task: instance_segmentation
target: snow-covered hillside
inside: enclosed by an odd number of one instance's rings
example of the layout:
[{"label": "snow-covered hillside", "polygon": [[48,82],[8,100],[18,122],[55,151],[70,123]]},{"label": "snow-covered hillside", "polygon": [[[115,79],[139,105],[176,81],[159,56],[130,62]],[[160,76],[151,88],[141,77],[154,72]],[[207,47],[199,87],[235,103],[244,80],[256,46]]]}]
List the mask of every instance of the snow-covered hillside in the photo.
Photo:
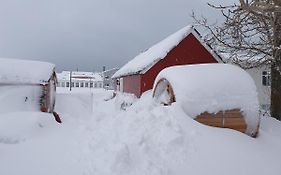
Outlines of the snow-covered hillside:
[{"label": "snow-covered hillside", "polygon": [[[109,99],[111,92],[102,90],[96,91],[64,92],[58,88],[56,110],[62,119],[62,124],[56,123],[52,115],[38,112],[8,112],[0,114],[0,174],[7,175],[56,175],[110,175],[119,174],[142,175],[146,174],[153,175],[180,175],[190,174],[243,175],[253,174],[258,175],[279,175],[281,171],[281,150],[281,123],[271,118],[262,117],[259,137],[255,139],[241,133],[226,129],[213,128],[200,124],[189,117],[177,106],[161,106],[154,103],[151,97],[151,92],[146,93],[139,101],[129,96],[124,97],[118,93],[116,98],[107,101],[103,99]],[[124,99],[133,105],[127,106],[125,110],[120,109]]]}]

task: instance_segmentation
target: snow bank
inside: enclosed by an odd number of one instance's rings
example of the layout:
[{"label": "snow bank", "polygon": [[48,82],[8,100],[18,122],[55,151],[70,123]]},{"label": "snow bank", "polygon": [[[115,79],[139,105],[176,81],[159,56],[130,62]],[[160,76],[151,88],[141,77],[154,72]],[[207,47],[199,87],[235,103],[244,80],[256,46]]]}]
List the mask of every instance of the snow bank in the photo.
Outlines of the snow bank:
[{"label": "snow bank", "polygon": [[145,52],[141,53],[132,60],[125,65],[115,73],[112,77],[113,78],[118,78],[118,77],[137,73],[144,70],[146,68],[151,66],[157,62],[162,59],[187,36],[191,33],[193,29],[192,26],[186,26],[180,30],[153,46],[147,50]]},{"label": "snow bank", "polygon": [[126,93],[121,93],[117,92],[115,99],[116,110],[117,109],[127,110],[125,109],[130,106],[135,102],[137,98],[134,94]]},{"label": "snow bank", "polygon": [[55,65],[50,63],[38,61],[25,60],[13,59],[0,58],[0,85],[1,83],[8,84],[15,84],[20,83],[18,84],[24,83],[37,84],[46,83],[50,78],[52,74],[55,67]]},{"label": "snow bank", "polygon": [[[234,65],[222,64],[199,64],[197,65],[176,66],[167,68],[161,71],[157,77],[154,84],[154,89],[158,81],[164,78],[170,83],[173,89],[177,103],[183,108],[187,115],[193,118],[204,112],[215,113],[225,110],[238,109],[242,109],[246,122],[248,126],[247,131],[249,133],[257,128],[259,120],[257,94],[255,84],[250,75],[242,69]],[[160,97],[164,99],[168,97]]]},{"label": "snow bank", "polygon": [[[188,174],[197,175],[213,174],[218,175],[247,175],[251,174],[260,175],[279,175],[281,171],[280,162],[281,162],[280,151],[281,125],[279,121],[266,118],[261,119],[261,127],[260,136],[255,139],[238,132],[231,130],[215,128],[202,125],[187,116],[180,106],[176,105],[169,107],[156,104],[152,99],[150,90],[143,94],[141,98],[136,100],[126,111],[115,108],[115,98],[104,102],[104,97],[108,95],[108,91],[94,91],[92,101],[93,113],[84,112],[91,106],[89,102],[89,93],[85,91],[85,94],[69,92],[58,95],[56,108],[63,120],[63,124],[59,124],[53,121],[50,114],[42,113],[20,113],[8,115],[0,115],[0,138],[8,138],[0,144],[0,174],[7,175],[17,175],[21,174],[36,175],[48,175],[52,174],[67,175],[145,175],[184,175]],[[18,140],[17,144],[10,140]]]},{"label": "snow bank", "polygon": [[18,144],[26,141],[30,141],[30,139],[33,139],[38,136],[40,131],[46,127],[48,127],[51,125],[59,125],[54,121],[54,117],[50,114],[39,112],[10,112],[12,113],[1,114],[0,117],[0,144]]}]

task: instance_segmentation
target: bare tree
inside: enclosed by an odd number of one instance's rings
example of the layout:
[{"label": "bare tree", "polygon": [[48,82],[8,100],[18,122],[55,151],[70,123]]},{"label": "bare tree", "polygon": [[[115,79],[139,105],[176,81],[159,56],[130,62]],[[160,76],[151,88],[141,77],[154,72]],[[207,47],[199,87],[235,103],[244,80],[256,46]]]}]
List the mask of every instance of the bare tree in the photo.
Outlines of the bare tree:
[{"label": "bare tree", "polygon": [[210,25],[205,17],[198,19],[193,12],[192,16],[196,23],[206,28],[210,34],[205,37],[206,42],[210,44],[221,52],[223,53],[227,53],[231,61],[239,65],[244,68],[251,68],[266,64],[270,66],[271,70],[271,116],[281,120],[281,0],[239,0],[238,3],[227,6],[208,4],[212,8],[219,10],[225,19],[223,23]]}]

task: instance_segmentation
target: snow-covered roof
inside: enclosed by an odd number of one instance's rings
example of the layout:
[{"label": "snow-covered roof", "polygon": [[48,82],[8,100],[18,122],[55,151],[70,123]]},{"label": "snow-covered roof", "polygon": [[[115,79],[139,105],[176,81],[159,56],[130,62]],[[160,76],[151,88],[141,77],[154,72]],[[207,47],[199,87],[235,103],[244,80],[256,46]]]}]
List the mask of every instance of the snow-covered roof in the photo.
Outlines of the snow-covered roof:
[{"label": "snow-covered roof", "polygon": [[54,64],[46,62],[38,61],[24,60],[16,59],[4,58],[0,58],[0,83],[9,84],[25,83],[32,84],[43,84],[47,82],[50,78],[53,73],[55,66]]},{"label": "snow-covered roof", "polygon": [[175,33],[169,36],[163,40],[153,46],[144,52],[143,52],[138,55],[132,60],[130,61],[117,71],[112,77],[113,78],[117,78],[122,76],[131,75],[139,73],[143,73],[148,69],[150,68],[160,60],[162,59],[174,48],[185,38],[191,33],[195,36],[208,51],[219,61],[218,55],[214,52],[201,40],[199,35],[195,29],[194,28],[194,27],[189,25],[181,29]]},{"label": "snow-covered roof", "polygon": [[61,73],[57,73],[57,79],[60,80],[69,80],[70,75],[70,71],[62,71]]},{"label": "snow-covered roof", "polygon": [[[79,80],[84,80],[99,81],[103,81],[103,79],[100,73],[90,72],[84,72],[76,71],[72,71],[72,79]],[[58,80],[69,80],[70,78],[70,71],[62,71],[64,72],[60,73],[57,74]]]},{"label": "snow-covered roof", "polygon": [[158,81],[164,78],[171,84],[176,98],[176,103],[180,104],[186,113],[191,117],[195,117],[203,112],[216,113],[220,111],[235,109],[241,109],[244,113],[246,122],[248,126],[249,131],[252,129],[256,129],[257,123],[259,121],[258,114],[258,103],[256,87],[253,80],[249,74],[238,66],[227,64],[199,64],[197,65],[193,65],[175,66],[167,68],[161,71],[156,78],[154,85],[154,89]]}]

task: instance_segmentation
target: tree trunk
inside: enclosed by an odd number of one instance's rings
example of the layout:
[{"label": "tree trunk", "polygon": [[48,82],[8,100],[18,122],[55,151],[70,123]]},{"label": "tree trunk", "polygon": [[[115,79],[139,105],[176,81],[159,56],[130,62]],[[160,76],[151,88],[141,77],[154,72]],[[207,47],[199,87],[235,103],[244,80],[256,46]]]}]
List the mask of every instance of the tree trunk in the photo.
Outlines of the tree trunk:
[{"label": "tree trunk", "polygon": [[[273,52],[273,60],[271,66],[271,116],[279,120],[281,120],[281,47],[281,13],[279,12],[275,12],[275,16],[273,32],[274,47]],[[280,6],[281,4],[279,1],[275,1],[275,4]]]},{"label": "tree trunk", "polygon": [[[271,116],[279,120],[281,120],[281,75],[279,70],[281,70],[281,62],[279,61],[276,65],[272,65],[271,70],[271,78],[272,76],[271,85]],[[281,55],[279,53],[279,60]]]}]

